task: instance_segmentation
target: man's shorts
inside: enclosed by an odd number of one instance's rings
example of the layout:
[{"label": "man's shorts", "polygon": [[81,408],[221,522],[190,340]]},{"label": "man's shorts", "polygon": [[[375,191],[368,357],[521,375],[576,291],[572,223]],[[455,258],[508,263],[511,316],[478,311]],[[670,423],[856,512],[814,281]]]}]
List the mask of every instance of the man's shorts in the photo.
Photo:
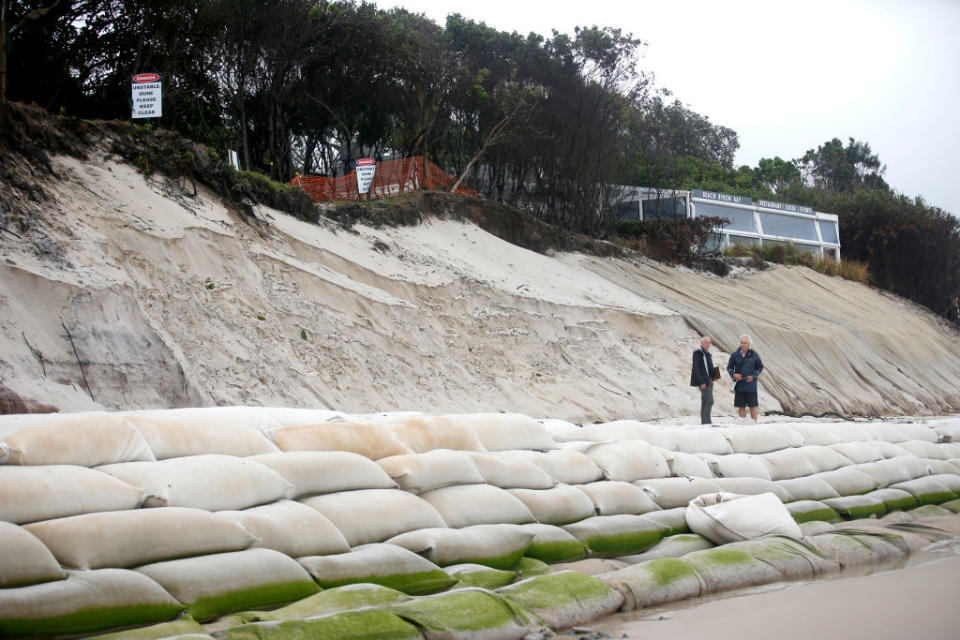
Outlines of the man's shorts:
[{"label": "man's shorts", "polygon": [[751,407],[758,407],[758,394],[756,391],[750,392],[740,391],[736,391],[734,399],[734,407],[738,408]]}]

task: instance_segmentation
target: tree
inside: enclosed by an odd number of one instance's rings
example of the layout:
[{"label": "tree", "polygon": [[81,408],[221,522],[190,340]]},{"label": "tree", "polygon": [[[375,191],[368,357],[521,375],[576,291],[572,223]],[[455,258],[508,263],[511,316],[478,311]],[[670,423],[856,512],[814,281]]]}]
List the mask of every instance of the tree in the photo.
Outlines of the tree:
[{"label": "tree", "polygon": [[60,4],[61,0],[55,0],[47,5],[32,9],[27,9],[19,18],[15,18],[11,11],[10,0],[0,0],[0,102],[6,102],[6,91],[8,56],[10,45],[9,34],[23,26],[26,22],[44,17],[48,13],[53,10]]},{"label": "tree", "polygon": [[873,153],[868,143],[856,141],[852,136],[845,147],[838,137],[818,146],[817,150],[808,150],[799,162],[800,166],[808,180],[816,187],[838,192],[851,192],[859,186],[873,189],[890,190],[882,176],[886,169],[881,163],[877,155]]}]

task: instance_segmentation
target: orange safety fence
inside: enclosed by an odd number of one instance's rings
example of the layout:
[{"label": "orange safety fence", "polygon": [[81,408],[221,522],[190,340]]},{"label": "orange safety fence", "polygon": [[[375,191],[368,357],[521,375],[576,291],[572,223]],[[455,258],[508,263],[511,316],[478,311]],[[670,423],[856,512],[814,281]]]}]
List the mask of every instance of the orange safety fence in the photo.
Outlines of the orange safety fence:
[{"label": "orange safety fence", "polygon": [[[456,179],[422,156],[409,158],[382,161],[376,163],[376,171],[368,194],[371,199],[377,199],[424,188],[431,189],[449,189]],[[358,200],[357,178],[355,170],[343,176],[335,178],[312,175],[297,175],[288,184],[300,186],[315,202],[335,200],[345,201]],[[457,193],[479,198],[479,192],[462,185],[457,189]]]}]

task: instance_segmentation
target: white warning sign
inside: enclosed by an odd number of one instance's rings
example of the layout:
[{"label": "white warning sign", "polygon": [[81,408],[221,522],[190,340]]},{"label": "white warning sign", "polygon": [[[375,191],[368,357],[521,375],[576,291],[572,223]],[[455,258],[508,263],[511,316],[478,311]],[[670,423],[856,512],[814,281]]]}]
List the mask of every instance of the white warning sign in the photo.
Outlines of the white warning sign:
[{"label": "white warning sign", "polygon": [[367,194],[371,186],[375,174],[376,166],[375,160],[371,158],[363,158],[357,160],[355,172],[356,171],[358,190],[360,195]]},{"label": "white warning sign", "polygon": [[132,76],[132,93],[131,98],[132,118],[158,118],[162,116],[162,100],[161,75],[154,73],[145,73]]}]

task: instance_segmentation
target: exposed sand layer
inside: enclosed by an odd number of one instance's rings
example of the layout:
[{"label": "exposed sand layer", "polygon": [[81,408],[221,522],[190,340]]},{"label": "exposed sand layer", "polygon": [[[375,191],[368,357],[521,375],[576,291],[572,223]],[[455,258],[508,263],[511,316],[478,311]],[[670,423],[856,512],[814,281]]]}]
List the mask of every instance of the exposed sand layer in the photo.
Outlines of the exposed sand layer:
[{"label": "exposed sand layer", "polygon": [[[195,198],[177,185],[144,177],[132,167],[94,149],[90,161],[56,157],[56,202],[35,212],[30,233],[21,239],[5,235],[0,253],[0,393],[66,410],[248,404],[334,408],[351,412],[415,409],[428,412],[509,411],[580,421],[697,415],[700,399],[688,385],[691,354],[701,333],[713,334],[716,362],[722,366],[743,332],[751,334],[767,368],[760,382],[762,410],[856,415],[930,415],[960,411],[958,335],[935,316],[895,296],[805,269],[779,267],[722,278],[649,262],[564,254],[545,256],[513,246],[466,222],[432,219],[417,227],[344,230],[327,221],[314,226],[262,207],[258,213],[272,224],[255,228],[242,223],[202,187]],[[732,397],[723,381],[716,390],[716,416],[730,416]]]}]

